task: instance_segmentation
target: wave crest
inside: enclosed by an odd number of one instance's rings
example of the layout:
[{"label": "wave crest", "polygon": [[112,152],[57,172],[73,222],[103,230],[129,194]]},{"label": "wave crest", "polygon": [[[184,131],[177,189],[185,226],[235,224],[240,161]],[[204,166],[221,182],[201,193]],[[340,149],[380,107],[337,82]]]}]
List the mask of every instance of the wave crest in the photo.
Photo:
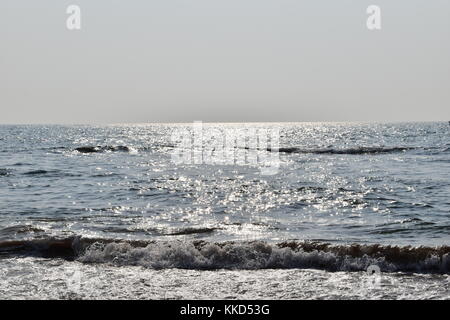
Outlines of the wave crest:
[{"label": "wave crest", "polygon": [[412,272],[428,272],[445,273],[449,272],[450,262],[450,248],[446,247],[435,248],[385,247],[380,245],[364,246],[359,245],[343,246],[332,246],[328,244],[312,243],[286,242],[273,245],[262,241],[248,242],[211,243],[202,241],[196,242],[157,242],[151,243],[144,247],[135,247],[128,243],[110,243],[105,245],[97,244],[89,247],[78,260],[87,263],[112,263],[116,265],[137,265],[145,267],[158,269],[173,268],[210,270],[219,269],[284,269],[289,268],[318,269],[332,271],[365,271],[371,265],[377,265],[385,272],[405,271]]},{"label": "wave crest", "polygon": [[53,258],[75,259],[83,263],[106,263],[118,266],[125,266],[129,265],[157,269],[173,268],[206,270],[229,269],[317,269],[331,271],[365,271],[370,265],[378,265],[383,272],[402,272],[435,273],[445,274],[450,272],[450,246],[432,247],[414,247],[384,246],[379,244],[369,245],[333,245],[328,243],[291,241],[274,244],[262,241],[213,243],[199,240],[187,242],[179,241],[117,241],[106,239],[92,239],[77,237],[63,239],[50,239],[0,242],[0,255],[32,255]]}]

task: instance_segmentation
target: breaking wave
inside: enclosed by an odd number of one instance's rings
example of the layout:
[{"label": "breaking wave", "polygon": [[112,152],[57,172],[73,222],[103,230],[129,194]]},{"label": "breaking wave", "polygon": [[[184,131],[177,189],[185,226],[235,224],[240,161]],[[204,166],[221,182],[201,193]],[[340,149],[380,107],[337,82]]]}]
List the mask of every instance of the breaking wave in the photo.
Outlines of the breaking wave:
[{"label": "breaking wave", "polygon": [[7,169],[0,168],[0,176],[7,176],[11,174],[11,170]]},{"label": "breaking wave", "polygon": [[74,150],[80,153],[93,153],[114,152],[133,152],[137,151],[134,148],[126,146],[86,146],[82,147],[74,148],[76,149]]},{"label": "breaking wave", "polygon": [[78,237],[63,239],[50,239],[0,242],[0,255],[33,255],[51,258],[75,259],[83,263],[105,263],[117,266],[139,266],[156,269],[172,268],[206,270],[229,269],[289,269],[293,268],[308,269],[317,269],[331,271],[365,271],[370,265],[378,265],[383,272],[408,272],[449,274],[450,270],[450,246],[432,247],[411,247],[385,246],[377,244],[371,245],[334,245],[326,243],[312,242],[285,242],[274,244],[261,241],[243,242],[229,242],[217,243],[202,241],[116,241],[104,239],[90,239]]}]

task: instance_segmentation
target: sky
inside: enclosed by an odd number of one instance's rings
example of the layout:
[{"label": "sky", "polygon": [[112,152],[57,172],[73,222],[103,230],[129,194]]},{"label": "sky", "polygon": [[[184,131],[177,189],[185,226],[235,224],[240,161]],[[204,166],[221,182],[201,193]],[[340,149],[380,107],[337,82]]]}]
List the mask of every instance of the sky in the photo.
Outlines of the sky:
[{"label": "sky", "polygon": [[[0,0],[0,124],[58,123],[63,124],[89,124],[205,121],[210,122],[395,121],[450,121],[450,1],[446,0],[307,0],[86,0]],[[81,8],[81,30],[67,30],[67,7],[74,4]],[[378,5],[381,9],[381,30],[367,30],[368,5]]]}]

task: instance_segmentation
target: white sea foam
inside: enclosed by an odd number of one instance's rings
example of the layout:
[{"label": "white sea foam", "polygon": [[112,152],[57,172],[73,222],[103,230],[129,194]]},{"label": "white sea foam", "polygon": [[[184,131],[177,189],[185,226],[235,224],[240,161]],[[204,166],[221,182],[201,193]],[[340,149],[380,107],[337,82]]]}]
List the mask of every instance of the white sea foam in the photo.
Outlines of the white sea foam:
[{"label": "white sea foam", "polygon": [[450,299],[450,283],[445,275],[426,274],[382,273],[379,285],[373,286],[366,272],[329,272],[322,270],[284,269],[242,270],[221,270],[209,271],[174,269],[164,269],[158,270],[136,266],[117,266],[106,264],[86,264],[75,262],[26,257],[28,258],[0,259],[0,299]]}]

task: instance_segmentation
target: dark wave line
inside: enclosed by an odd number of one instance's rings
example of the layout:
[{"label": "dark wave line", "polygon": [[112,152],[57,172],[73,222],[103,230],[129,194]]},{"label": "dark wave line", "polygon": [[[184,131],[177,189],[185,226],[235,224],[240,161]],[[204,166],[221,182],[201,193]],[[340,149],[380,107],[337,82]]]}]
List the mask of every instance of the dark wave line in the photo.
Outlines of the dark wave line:
[{"label": "dark wave line", "polygon": [[212,233],[216,231],[216,230],[220,230],[220,228],[208,228],[204,227],[206,228],[188,228],[182,229],[168,233],[164,234],[165,235],[175,236],[176,235],[186,235],[197,234]]},{"label": "dark wave line", "polygon": [[6,234],[14,234],[27,233],[40,232],[44,232],[45,230],[35,227],[31,225],[15,225],[17,226],[12,226],[1,229],[0,230],[0,236],[2,236]]},{"label": "dark wave line", "polygon": [[130,152],[134,150],[130,147],[126,146],[86,146],[82,147],[74,148],[76,149],[74,150],[80,153],[93,153],[114,152]]},{"label": "dark wave line", "polygon": [[361,147],[342,149],[325,148],[323,149],[303,149],[295,147],[282,147],[277,149],[271,148],[267,148],[267,151],[272,152],[292,153],[307,154],[343,154],[356,155],[371,154],[394,153],[403,152],[416,149],[412,147]]},{"label": "dark wave line", "polygon": [[[44,175],[52,172],[45,170],[32,170],[34,171],[29,171],[24,173],[24,175]],[[53,172],[56,173],[56,171]]]},{"label": "dark wave line", "polygon": [[[421,149],[425,151],[429,151],[433,154],[448,153],[450,148],[434,147],[423,148],[413,147],[365,147],[343,148],[342,149],[336,148],[311,148],[289,147],[282,147],[278,148],[274,148],[260,149],[270,152],[278,152],[290,154],[342,154],[355,155],[374,154],[397,153],[413,150]],[[112,146],[108,145],[104,146],[83,146],[74,148],[66,147],[55,147],[41,148],[38,150],[70,150],[85,154],[112,152],[131,152],[136,151],[145,152],[152,151],[159,148],[167,148],[172,149],[176,146],[168,144],[162,144],[149,147]],[[21,152],[30,151],[30,149],[18,150]],[[243,149],[249,150],[249,147],[243,147]],[[6,150],[2,150],[6,153],[12,151]]]}]

